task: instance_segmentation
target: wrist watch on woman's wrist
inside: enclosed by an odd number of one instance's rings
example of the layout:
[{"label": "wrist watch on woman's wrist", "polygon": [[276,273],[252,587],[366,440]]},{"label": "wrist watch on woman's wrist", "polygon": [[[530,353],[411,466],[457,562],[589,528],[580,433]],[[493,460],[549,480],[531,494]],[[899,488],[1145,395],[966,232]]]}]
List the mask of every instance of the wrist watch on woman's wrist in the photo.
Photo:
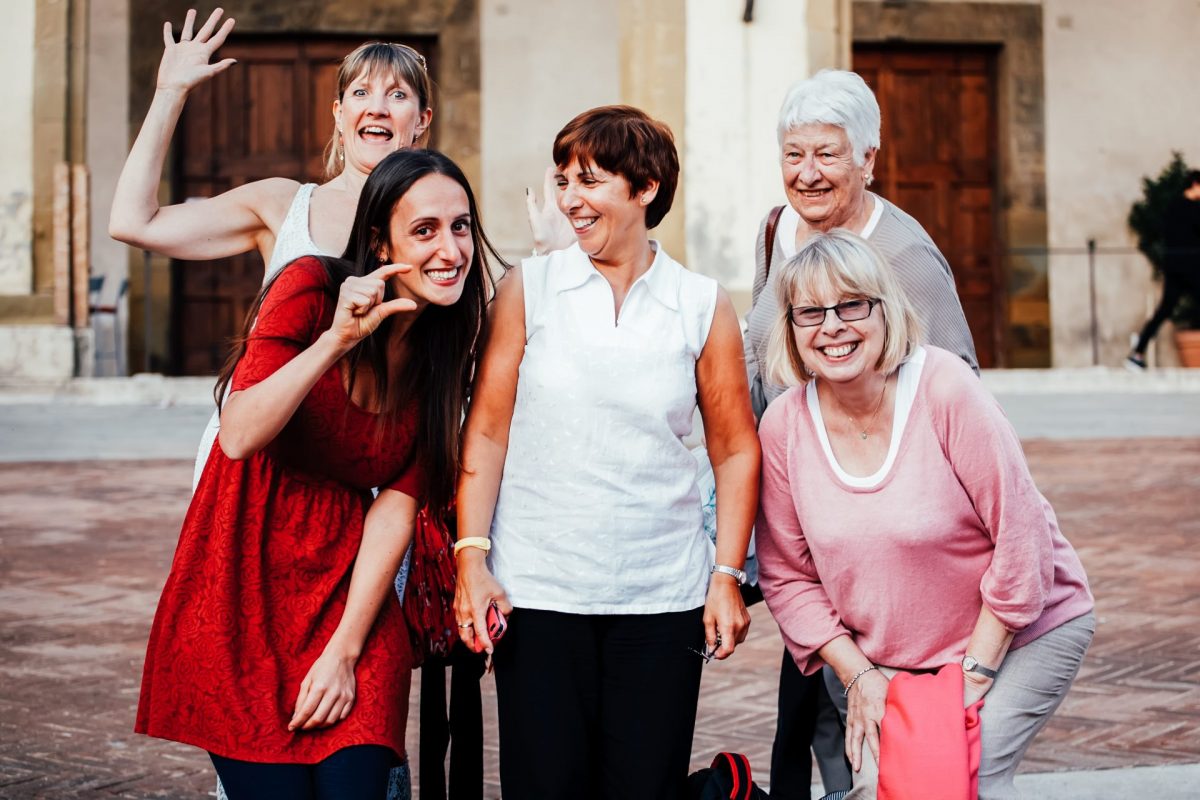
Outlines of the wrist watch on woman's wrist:
[{"label": "wrist watch on woman's wrist", "polygon": [[998,671],[982,666],[973,656],[965,655],[961,663],[964,672],[972,672],[993,680],[997,677]]},{"label": "wrist watch on woman's wrist", "polygon": [[710,575],[714,573],[722,573],[733,577],[737,582],[739,586],[745,585],[747,581],[747,574],[742,570],[730,566],[719,564],[714,564],[710,571]]}]

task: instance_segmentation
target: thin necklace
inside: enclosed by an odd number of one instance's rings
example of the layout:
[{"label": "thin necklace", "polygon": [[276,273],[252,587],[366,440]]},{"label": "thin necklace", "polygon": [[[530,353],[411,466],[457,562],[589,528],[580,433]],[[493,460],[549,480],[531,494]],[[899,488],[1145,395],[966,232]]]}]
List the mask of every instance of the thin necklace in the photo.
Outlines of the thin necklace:
[{"label": "thin necklace", "polygon": [[[885,377],[885,382],[875,409],[867,425],[859,431],[859,435],[862,440],[866,440],[869,436],[871,427],[872,427],[881,409],[886,392],[888,381]],[[845,407],[842,406],[843,411],[853,428],[858,428],[858,424],[855,418],[845,411]],[[840,401],[838,405],[842,405]]]}]

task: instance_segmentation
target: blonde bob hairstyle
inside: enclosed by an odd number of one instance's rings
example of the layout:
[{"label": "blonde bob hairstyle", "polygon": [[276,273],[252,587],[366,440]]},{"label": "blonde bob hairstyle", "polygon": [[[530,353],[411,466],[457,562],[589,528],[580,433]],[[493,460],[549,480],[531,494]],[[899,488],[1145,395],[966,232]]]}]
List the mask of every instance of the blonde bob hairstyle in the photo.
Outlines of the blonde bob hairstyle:
[{"label": "blonde bob hairstyle", "polygon": [[[428,73],[425,57],[413,48],[399,43],[369,42],[360,46],[346,56],[342,61],[337,74],[335,100],[342,101],[349,85],[365,72],[369,78],[381,73],[404,82],[415,92],[419,108],[422,112],[431,108],[433,85]],[[325,180],[329,180],[341,172],[342,168],[339,132],[335,126],[325,150],[324,159]],[[429,138],[428,126],[411,145],[415,147],[427,147]]]},{"label": "blonde bob hairstyle", "polygon": [[893,271],[876,249],[862,237],[843,229],[835,229],[827,233],[814,233],[776,275],[776,294],[779,300],[778,314],[769,339],[766,360],[766,377],[769,382],[785,387],[805,384],[813,375],[801,359],[789,313],[790,305],[816,305],[816,298],[836,298],[838,302],[856,298],[874,298],[880,301],[875,313],[883,313],[884,345],[875,369],[886,375],[891,374],[908,358],[920,341],[921,333],[920,324]]}]

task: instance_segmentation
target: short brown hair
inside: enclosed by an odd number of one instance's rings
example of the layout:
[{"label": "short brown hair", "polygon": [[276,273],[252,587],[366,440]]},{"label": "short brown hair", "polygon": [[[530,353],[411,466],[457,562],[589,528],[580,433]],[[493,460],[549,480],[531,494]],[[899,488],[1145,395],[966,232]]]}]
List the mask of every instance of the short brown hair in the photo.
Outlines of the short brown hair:
[{"label": "short brown hair", "polygon": [[677,185],[680,167],[678,155],[671,130],[666,124],[655,120],[639,109],[625,105],[611,105],[591,109],[576,116],[556,136],[553,147],[553,161],[561,169],[575,159],[581,165],[595,165],[608,172],[623,176],[630,184],[633,195],[647,188],[651,181],[657,181],[659,187],[655,197],[645,210],[647,228],[655,228],[670,210]]}]

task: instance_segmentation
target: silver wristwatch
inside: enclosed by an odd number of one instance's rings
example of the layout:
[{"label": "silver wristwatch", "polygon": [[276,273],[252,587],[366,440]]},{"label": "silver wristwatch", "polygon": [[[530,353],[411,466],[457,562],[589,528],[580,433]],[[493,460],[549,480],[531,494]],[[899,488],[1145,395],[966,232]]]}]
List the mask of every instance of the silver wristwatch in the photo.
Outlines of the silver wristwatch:
[{"label": "silver wristwatch", "polygon": [[973,672],[990,679],[996,679],[998,671],[982,666],[973,656],[965,655],[961,663],[964,672]]},{"label": "silver wristwatch", "polygon": [[721,573],[732,576],[737,582],[739,586],[747,584],[747,574],[742,570],[730,566],[718,564],[714,564],[710,570],[710,574],[715,573]]}]

